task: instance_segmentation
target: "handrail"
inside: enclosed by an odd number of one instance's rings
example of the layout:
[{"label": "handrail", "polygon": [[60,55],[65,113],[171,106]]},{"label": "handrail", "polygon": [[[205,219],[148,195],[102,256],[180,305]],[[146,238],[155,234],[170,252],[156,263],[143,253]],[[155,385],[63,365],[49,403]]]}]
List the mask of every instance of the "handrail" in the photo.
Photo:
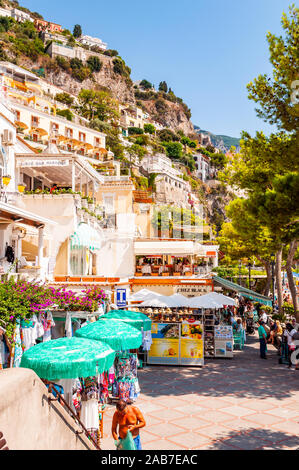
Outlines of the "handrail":
[{"label": "handrail", "polygon": [[55,384],[51,382],[49,382],[49,387],[48,391],[51,393],[53,389],[58,398],[50,398],[49,396],[48,401],[49,403],[53,401],[61,401],[63,404],[67,409],[71,415],[78,423],[81,427],[83,430],[82,432],[76,431],[77,435],[82,433],[84,431],[86,435],[91,441],[96,448],[98,450],[102,450],[101,449],[98,444],[98,442],[96,442],[88,431],[83,424],[79,418],[74,412],[68,404],[63,397],[58,391],[55,387],[54,389]]}]

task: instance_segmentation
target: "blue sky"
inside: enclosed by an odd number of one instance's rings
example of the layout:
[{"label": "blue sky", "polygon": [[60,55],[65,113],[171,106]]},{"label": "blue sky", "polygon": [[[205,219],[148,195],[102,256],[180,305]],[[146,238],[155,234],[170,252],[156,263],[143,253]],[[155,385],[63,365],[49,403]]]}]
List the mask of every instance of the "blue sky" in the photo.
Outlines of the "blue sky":
[{"label": "blue sky", "polygon": [[266,35],[268,30],[276,34],[282,34],[281,17],[283,11],[287,12],[292,0],[153,0],[149,1],[133,0],[112,0],[108,1],[94,0],[52,0],[47,2],[38,0],[21,0],[19,4],[40,13],[48,20],[62,24],[64,28],[72,30],[75,23],[82,24],[84,33],[99,37],[108,44],[109,48],[116,49],[132,69],[132,80],[147,78],[157,87],[160,81],[165,80],[178,97],[182,97],[192,111],[192,122],[211,132],[238,137],[243,129],[253,133],[257,130],[263,130],[268,134],[271,130],[276,131],[255,116],[254,103],[247,99],[246,84],[259,74],[271,72]]}]

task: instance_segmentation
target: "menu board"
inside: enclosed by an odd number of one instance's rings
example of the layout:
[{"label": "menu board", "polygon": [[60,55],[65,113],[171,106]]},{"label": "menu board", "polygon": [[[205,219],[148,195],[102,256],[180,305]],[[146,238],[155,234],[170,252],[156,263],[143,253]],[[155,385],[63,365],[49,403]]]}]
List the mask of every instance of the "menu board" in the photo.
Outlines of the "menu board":
[{"label": "menu board", "polygon": [[183,323],[181,326],[181,365],[204,365],[204,352],[203,333],[203,329],[202,325],[196,322],[192,324],[188,323]]},{"label": "menu board", "polygon": [[202,325],[196,322],[192,324],[190,323],[179,324],[181,323],[164,324],[152,323],[152,336],[153,342],[150,350],[148,354],[148,364],[189,365],[200,366],[204,365],[204,353],[203,330]]},{"label": "menu board", "polygon": [[158,324],[152,323],[152,338],[153,342],[148,356],[148,362],[152,364],[160,364],[179,365],[180,359],[180,331],[179,324]]},{"label": "menu board", "polygon": [[232,326],[220,325],[215,326],[215,357],[227,357],[233,358],[233,330]]}]

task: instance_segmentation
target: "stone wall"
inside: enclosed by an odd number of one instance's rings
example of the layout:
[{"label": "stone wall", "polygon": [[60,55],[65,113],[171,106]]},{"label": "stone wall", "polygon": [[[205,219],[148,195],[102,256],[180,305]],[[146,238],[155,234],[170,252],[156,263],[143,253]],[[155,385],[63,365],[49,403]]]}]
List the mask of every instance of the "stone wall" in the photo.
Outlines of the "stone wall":
[{"label": "stone wall", "polygon": [[0,372],[0,430],[4,435],[10,450],[92,450],[94,448],[88,439],[82,434],[76,436],[76,431],[82,431],[79,427],[59,403],[55,402],[48,403],[48,390],[39,378],[33,371],[26,369],[7,369]]}]

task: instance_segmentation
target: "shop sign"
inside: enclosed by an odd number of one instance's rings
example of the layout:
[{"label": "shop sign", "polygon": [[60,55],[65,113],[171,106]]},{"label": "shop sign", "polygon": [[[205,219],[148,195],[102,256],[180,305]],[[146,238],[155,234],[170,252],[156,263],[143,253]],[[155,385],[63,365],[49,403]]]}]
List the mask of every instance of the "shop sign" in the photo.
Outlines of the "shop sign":
[{"label": "shop sign", "polygon": [[204,285],[192,285],[179,287],[176,289],[176,293],[184,295],[188,297],[193,297],[207,293],[211,292],[211,286],[207,286],[205,282],[206,281],[203,281]]},{"label": "shop sign", "polygon": [[153,342],[148,355],[148,364],[173,365],[183,365],[204,366],[204,335],[202,325],[198,322],[194,324],[185,323],[183,324],[177,323],[170,323],[164,324],[152,323],[152,336]]},{"label": "shop sign", "polygon": [[127,293],[126,289],[117,289],[116,295],[117,301],[117,307],[119,308],[123,308],[127,306]]},{"label": "shop sign", "polygon": [[200,366],[204,365],[204,344],[203,339],[204,335],[203,331],[203,327],[198,321],[192,324],[188,323],[183,323],[181,326],[181,365],[194,365]]},{"label": "shop sign", "polygon": [[39,160],[36,159],[32,160],[28,160],[19,162],[18,160],[17,165],[18,168],[33,167],[64,167],[69,165],[69,160]]},{"label": "shop sign", "polygon": [[233,330],[232,326],[219,325],[215,327],[215,357],[226,357],[233,358]]}]

